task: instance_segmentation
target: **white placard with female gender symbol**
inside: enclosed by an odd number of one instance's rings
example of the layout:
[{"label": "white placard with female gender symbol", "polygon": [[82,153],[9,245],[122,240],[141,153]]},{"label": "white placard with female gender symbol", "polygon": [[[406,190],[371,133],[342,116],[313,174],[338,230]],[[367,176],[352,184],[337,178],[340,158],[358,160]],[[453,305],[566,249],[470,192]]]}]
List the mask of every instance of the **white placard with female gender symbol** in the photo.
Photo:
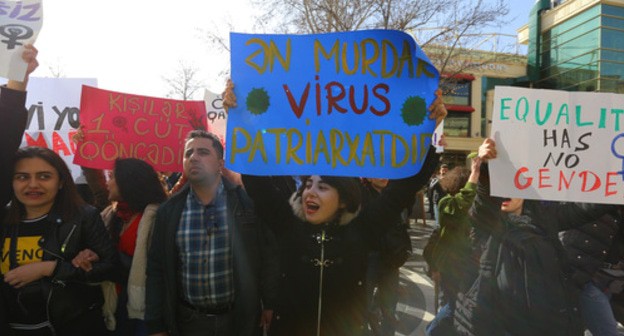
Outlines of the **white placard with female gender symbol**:
[{"label": "white placard with female gender symbol", "polygon": [[23,0],[21,1],[0,1],[0,77],[18,81],[22,81],[26,75],[27,64],[22,60],[21,56],[25,45],[34,43],[41,28],[43,20],[43,11],[42,0]]}]

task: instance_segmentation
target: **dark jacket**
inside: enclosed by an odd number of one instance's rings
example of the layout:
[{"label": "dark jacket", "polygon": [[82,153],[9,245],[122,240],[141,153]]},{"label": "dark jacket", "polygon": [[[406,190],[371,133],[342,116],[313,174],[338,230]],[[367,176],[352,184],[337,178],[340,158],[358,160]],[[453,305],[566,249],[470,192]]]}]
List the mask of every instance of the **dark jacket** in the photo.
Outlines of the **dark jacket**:
[{"label": "dark jacket", "polygon": [[[57,265],[51,277],[43,277],[41,283],[43,295],[47,300],[48,319],[55,328],[63,327],[86,312],[95,309],[100,309],[103,303],[102,291],[98,283],[113,278],[117,261],[115,249],[104,226],[98,211],[93,207],[85,205],[77,216],[68,221],[64,221],[58,214],[50,213],[47,218],[51,225],[50,230],[44,234],[38,243],[43,252],[43,261],[56,261]],[[71,263],[72,259],[81,251],[88,248],[99,256],[99,261],[93,263],[93,269],[87,272],[75,267]],[[4,228],[4,232],[10,234],[18,228],[15,224]]]},{"label": "dark jacket", "polygon": [[244,185],[258,208],[272,216],[271,224],[280,246],[282,273],[278,303],[275,308],[274,322],[271,328],[271,335],[316,335],[318,319],[320,314],[320,334],[325,336],[352,335],[361,334],[365,326],[366,300],[365,284],[368,254],[374,242],[390,228],[403,209],[412,205],[415,193],[425,185],[436,167],[438,156],[434,150],[430,150],[421,172],[411,177],[391,181],[378,197],[372,200],[357,213],[344,212],[335,222],[315,225],[305,221],[300,200],[296,195],[287,200],[281,189],[273,184],[270,177],[243,175]]},{"label": "dark jacket", "polygon": [[0,132],[0,167],[0,218],[4,218],[3,212],[5,206],[11,198],[12,193],[11,189],[12,177],[12,172],[14,165],[14,156],[22,140],[27,118],[27,112],[25,108],[26,92],[12,90],[5,87],[0,87],[0,124],[2,128],[2,132]]},{"label": "dark jacket", "polygon": [[[389,271],[396,270],[402,266],[413,253],[411,241],[408,230],[409,226],[406,219],[407,215],[407,208],[392,220],[393,224],[385,233],[374,240],[372,249],[378,254],[379,260],[378,272],[385,274]],[[362,207],[366,207],[366,205],[380,195],[380,192],[375,189],[371,184],[362,184]]]},{"label": "dark jacket", "polygon": [[[227,195],[227,216],[228,226],[232,231],[232,244],[234,263],[235,300],[234,305],[235,335],[251,335],[258,332],[259,318],[261,311],[261,304],[268,309],[273,307],[277,291],[279,268],[274,238],[269,230],[256,217],[252,203],[242,188],[234,185],[222,178]],[[178,335],[176,316],[176,308],[179,302],[178,273],[178,257],[175,239],[177,229],[190,187],[187,185],[159,207],[153,229],[151,246],[148,255],[146,289],[146,307],[145,318],[149,333],[168,331],[171,336]]]},{"label": "dark jacket", "polygon": [[577,285],[581,287],[592,279],[592,277],[599,269],[609,265],[616,264],[624,256],[618,243],[614,240],[623,238],[620,233],[621,216],[617,206],[612,206],[612,210],[601,217],[597,220],[589,222],[575,229],[566,231],[562,234],[562,242],[569,260],[574,269],[572,278]]},{"label": "dark jacket", "polygon": [[[0,136],[0,218],[5,218],[5,206],[11,198],[12,191],[11,186],[12,176],[12,172],[14,165],[14,155],[20,145],[26,125],[27,113],[25,106],[26,96],[26,92],[12,90],[5,87],[0,87],[0,124],[2,128]],[[0,298],[0,335],[9,335],[9,328],[5,319],[6,315],[5,305]]]},{"label": "dark jacket", "polygon": [[[563,203],[526,200],[523,205],[524,211],[530,211],[533,224],[541,228],[550,237],[558,240],[558,232],[577,228],[589,222],[593,222],[604,215],[611,213],[613,210],[611,205],[597,204]],[[502,221],[505,216],[500,209],[504,198],[490,196],[490,182],[488,164],[482,164],[475,200],[470,210],[470,215],[473,226],[471,234],[473,239],[473,244],[483,244],[491,234],[500,234],[504,227]]]},{"label": "dark jacket", "polygon": [[[508,227],[521,224],[518,218],[525,217],[534,225],[539,228],[539,232],[552,243],[552,247],[563,256],[563,248],[558,239],[558,232],[578,227],[590,221],[595,220],[608,212],[610,207],[605,205],[584,205],[572,203],[560,204],[525,200],[522,211],[522,216],[511,216],[500,211],[503,198],[490,196],[489,186],[490,182],[486,164],[483,164],[480,176],[476,197],[470,212],[473,228],[476,233],[476,250],[494,251],[496,253],[485,253],[481,259],[481,272],[489,268],[490,274],[492,265],[497,265],[497,258],[500,239]],[[503,335],[569,335],[583,334],[579,323],[581,319],[578,310],[560,315],[560,320],[555,320],[556,316],[530,315],[540,310],[534,308],[530,309],[518,308],[512,300],[498,299],[494,295],[494,300],[485,305],[491,312],[485,334],[494,336]],[[556,261],[561,273],[569,274],[569,266],[564,257]],[[565,291],[569,293],[568,297],[572,302],[577,295],[565,281],[563,285]],[[493,274],[495,279],[493,284],[494,292],[498,292],[505,283],[498,282],[497,274]],[[543,308],[551,302],[548,297],[533,305]],[[555,311],[555,306],[550,308]]]}]

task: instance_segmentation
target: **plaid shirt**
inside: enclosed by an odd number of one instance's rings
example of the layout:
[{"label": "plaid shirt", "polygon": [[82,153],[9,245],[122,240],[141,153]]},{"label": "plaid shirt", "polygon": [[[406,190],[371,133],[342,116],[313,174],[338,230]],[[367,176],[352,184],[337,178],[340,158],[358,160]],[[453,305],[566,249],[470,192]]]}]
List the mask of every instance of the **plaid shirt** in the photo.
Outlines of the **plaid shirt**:
[{"label": "plaid shirt", "polygon": [[232,250],[230,235],[230,230],[226,224],[226,195],[223,184],[221,182],[215,198],[209,205],[203,205],[191,188],[188,194],[176,235],[176,244],[180,260],[180,268],[179,277],[182,287],[182,299],[198,307],[203,308],[233,302],[234,294]]}]

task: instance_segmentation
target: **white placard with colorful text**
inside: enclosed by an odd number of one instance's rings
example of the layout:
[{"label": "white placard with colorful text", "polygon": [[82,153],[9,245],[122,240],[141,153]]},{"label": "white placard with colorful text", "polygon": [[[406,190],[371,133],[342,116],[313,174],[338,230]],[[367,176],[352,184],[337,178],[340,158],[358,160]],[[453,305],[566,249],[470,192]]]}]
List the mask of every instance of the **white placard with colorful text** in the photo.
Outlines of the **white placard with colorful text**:
[{"label": "white placard with colorful text", "polygon": [[28,83],[26,107],[29,115],[25,134],[21,146],[35,145],[52,149],[63,158],[70,168],[75,179],[81,175],[80,167],[72,163],[76,148],[71,138],[75,131],[79,127],[80,97],[82,85],[97,86],[97,80],[90,78],[31,78]]},{"label": "white placard with colorful text", "polygon": [[496,196],[531,199],[619,204],[624,203],[624,95],[605,93],[576,92],[508,87],[496,87],[493,114],[492,136],[496,142],[498,157],[490,162],[491,180],[491,193]]}]

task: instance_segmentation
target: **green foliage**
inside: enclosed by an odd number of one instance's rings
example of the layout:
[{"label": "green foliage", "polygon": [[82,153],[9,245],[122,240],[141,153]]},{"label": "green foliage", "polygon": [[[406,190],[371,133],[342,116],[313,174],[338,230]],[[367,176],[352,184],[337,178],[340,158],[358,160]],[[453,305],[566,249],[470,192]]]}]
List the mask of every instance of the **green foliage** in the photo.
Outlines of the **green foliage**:
[{"label": "green foliage", "polygon": [[416,96],[411,96],[406,99],[401,108],[401,115],[405,123],[410,126],[417,126],[422,124],[427,113],[427,108],[426,103],[423,98]]},{"label": "green foliage", "polygon": [[246,105],[248,111],[255,115],[259,115],[265,113],[270,105],[270,98],[267,92],[264,88],[253,88],[246,98]]}]

